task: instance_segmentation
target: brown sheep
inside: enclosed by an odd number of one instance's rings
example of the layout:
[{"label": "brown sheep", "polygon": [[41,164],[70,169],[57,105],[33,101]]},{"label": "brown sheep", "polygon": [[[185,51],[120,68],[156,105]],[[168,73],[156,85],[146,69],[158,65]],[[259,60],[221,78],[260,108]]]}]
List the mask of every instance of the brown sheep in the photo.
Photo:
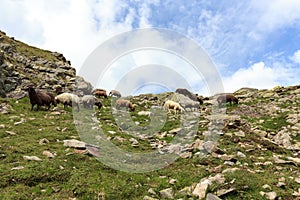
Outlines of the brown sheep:
[{"label": "brown sheep", "polygon": [[32,104],[31,110],[32,112],[34,105],[37,105],[37,109],[36,110],[38,111],[40,106],[47,106],[49,111],[52,102],[53,105],[56,105],[55,99],[52,99],[52,96],[49,95],[45,92],[37,91],[36,92],[34,88],[30,87],[28,88],[28,92],[30,100],[31,106]]},{"label": "brown sheep", "polygon": [[118,109],[118,111],[121,107],[125,107],[126,109],[127,111],[129,107],[131,111],[134,111],[135,109],[135,105],[133,104],[128,100],[122,99],[118,99],[116,102],[116,109]]},{"label": "brown sheep", "polygon": [[223,94],[219,96],[218,95],[217,101],[219,105],[219,108],[223,103],[227,104],[225,103],[229,102],[231,106],[233,101],[235,104],[238,104],[238,99],[232,94]]},{"label": "brown sheep", "polygon": [[121,93],[119,91],[115,90],[111,90],[109,94],[110,96],[114,96],[120,98],[121,97]]},{"label": "brown sheep", "polygon": [[103,96],[106,98],[107,98],[107,95],[106,90],[98,89],[94,90],[92,93],[93,95],[98,97]]}]

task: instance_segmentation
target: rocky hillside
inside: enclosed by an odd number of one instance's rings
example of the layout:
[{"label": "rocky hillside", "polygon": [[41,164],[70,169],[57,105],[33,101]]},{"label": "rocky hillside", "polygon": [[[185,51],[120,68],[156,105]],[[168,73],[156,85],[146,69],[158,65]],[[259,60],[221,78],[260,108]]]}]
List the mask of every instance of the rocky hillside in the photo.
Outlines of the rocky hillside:
[{"label": "rocky hillside", "polygon": [[[140,126],[141,130],[156,118],[147,115],[141,115],[140,111],[149,111],[152,105],[159,105],[166,100],[174,97],[173,93],[153,94],[148,94],[131,97],[131,101],[136,104],[136,110],[130,113],[131,119],[127,117],[121,120],[111,113],[115,109],[111,106],[112,96],[101,100],[104,106],[99,110],[88,111],[82,108],[80,113],[81,119],[74,119],[70,108],[65,109],[60,105],[50,111],[30,111],[30,104],[28,98],[17,100],[0,99],[0,166],[1,170],[0,183],[0,199],[143,199],[147,200],[170,199],[205,199],[209,200],[232,199],[258,199],[281,200],[300,199],[300,85],[286,87],[276,87],[271,90],[261,90],[250,88],[244,88],[233,93],[239,98],[239,104],[230,106],[221,109],[221,116],[225,123],[218,124],[219,130],[215,133],[212,115],[213,99],[206,99],[199,110],[187,110],[188,117],[183,120],[180,115],[169,113],[163,127],[144,136],[138,131],[131,131],[130,120],[136,125]],[[97,160],[95,156],[106,155],[110,149],[88,143],[78,133],[74,124],[84,124],[88,119],[92,120],[90,130],[96,132],[100,129],[104,131],[105,136],[96,135],[94,142],[101,138],[112,143],[125,151],[132,153],[143,153],[157,150],[162,154],[169,152],[175,152],[179,157],[176,161],[161,169],[142,173],[128,173],[113,169]],[[183,144],[174,138],[186,130],[191,140]],[[114,155],[109,154],[111,161],[126,163],[132,159],[120,160]],[[207,136],[218,136],[217,140],[208,140]],[[143,167],[143,163],[136,163],[135,167]],[[192,130],[192,125],[197,125],[197,130]]]},{"label": "rocky hillside", "polygon": [[5,33],[0,31],[0,97],[21,98],[27,93],[22,89],[29,84],[34,84],[37,88],[46,89],[51,91],[56,85],[61,86],[64,91],[77,90],[75,87],[75,81],[78,81],[80,93],[86,93],[90,92],[92,88],[91,84],[87,82],[81,77],[76,76],[76,70],[71,65],[70,61],[67,61],[65,57],[60,53],[47,51],[30,46],[7,36]]},{"label": "rocky hillside", "polygon": [[[276,87],[270,90],[260,90],[253,88],[243,88],[233,93],[239,100],[239,105],[228,105],[213,113],[215,97],[205,98],[203,105],[195,109],[186,108],[185,115],[163,112],[149,113],[153,107],[157,107],[170,99],[180,102],[184,106],[189,104],[188,100],[175,93],[149,94],[128,97],[135,105],[135,111],[128,113],[124,110],[117,114],[112,104],[114,97],[100,98],[104,106],[100,109],[87,110],[81,105],[80,112],[72,113],[72,109],[59,105],[48,110],[30,111],[31,106],[23,88],[32,83],[42,89],[52,90],[56,86],[61,86],[65,91],[72,90],[76,80],[80,81],[78,91],[83,94],[91,90],[91,85],[75,75],[75,71],[67,60],[60,54],[34,48],[8,37],[0,31],[0,95],[13,98],[0,98],[0,199],[142,199],[147,200],[170,199],[185,199],[194,200],[199,199],[216,200],[225,199],[256,199],[283,200],[300,199],[300,85],[285,87]],[[147,153],[156,150],[161,155],[173,152],[179,158],[159,169],[142,173],[128,173],[106,165],[105,161],[126,165],[135,159],[134,153]],[[110,154],[111,150],[103,145],[95,145],[100,141],[111,143],[128,153],[120,159],[119,154]],[[129,170],[137,172],[147,166],[139,159]],[[155,119],[158,125],[163,120],[163,126],[146,127]],[[154,165],[165,164],[164,160],[153,160]],[[109,156],[101,162],[95,157],[100,156]],[[84,124],[82,134],[77,128]],[[90,133],[95,133],[94,137],[90,137]],[[178,136],[185,136],[178,140]],[[104,134],[99,133],[100,128]]]}]

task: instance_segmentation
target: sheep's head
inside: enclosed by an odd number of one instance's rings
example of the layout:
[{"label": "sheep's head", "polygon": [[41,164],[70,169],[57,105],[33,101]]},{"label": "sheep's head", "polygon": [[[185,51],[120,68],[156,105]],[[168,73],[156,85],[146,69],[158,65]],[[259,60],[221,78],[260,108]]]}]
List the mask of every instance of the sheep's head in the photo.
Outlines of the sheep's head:
[{"label": "sheep's head", "polygon": [[56,104],[59,104],[60,102],[58,98],[56,96],[54,100]]},{"label": "sheep's head", "polygon": [[135,109],[135,104],[131,104],[130,109],[132,111],[136,110]]}]

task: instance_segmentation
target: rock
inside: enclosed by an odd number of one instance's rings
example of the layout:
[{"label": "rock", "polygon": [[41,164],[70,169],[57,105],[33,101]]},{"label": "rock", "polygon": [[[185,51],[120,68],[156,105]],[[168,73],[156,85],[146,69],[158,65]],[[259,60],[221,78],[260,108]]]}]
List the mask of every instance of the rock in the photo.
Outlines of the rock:
[{"label": "rock", "polygon": [[33,161],[41,161],[43,160],[36,156],[24,156],[22,157],[26,160]]},{"label": "rock", "polygon": [[70,140],[63,140],[64,144],[64,146],[73,147],[71,148],[76,148],[85,149],[86,147],[85,145],[87,144],[85,143],[84,142],[73,139]]},{"label": "rock", "polygon": [[147,196],[144,196],[143,200],[158,200],[158,199]]},{"label": "rock", "polygon": [[267,192],[266,194],[265,192],[265,197],[270,200],[272,200],[276,199],[277,195],[276,192]]},{"label": "rock", "polygon": [[166,199],[174,199],[174,192],[172,188],[168,188],[160,191],[160,197]]},{"label": "rock", "polygon": [[108,133],[113,134],[117,133],[114,131],[108,131]]},{"label": "rock", "polygon": [[153,188],[150,188],[148,191],[149,194],[156,195],[156,193]]},{"label": "rock", "polygon": [[242,158],[246,158],[246,155],[239,151],[237,152],[237,156]]},{"label": "rock", "polygon": [[152,112],[148,111],[139,111],[138,114],[140,116],[146,116],[150,117],[152,114],[153,116]]},{"label": "rock", "polygon": [[274,137],[273,139],[276,144],[277,142],[277,144],[282,146],[288,149],[291,148],[292,144],[291,143],[291,137],[288,130],[286,129],[282,129],[284,130],[279,131]]},{"label": "rock", "polygon": [[180,133],[180,130],[181,132],[182,128],[176,128],[174,129],[173,129],[167,132],[171,133],[169,134],[175,134],[173,135]]},{"label": "rock", "polygon": [[216,192],[216,194],[219,198],[220,197],[227,194],[232,192],[236,190],[235,188],[232,188],[228,189],[221,189]]},{"label": "rock", "polygon": [[172,179],[168,182],[173,185],[178,181],[176,179]]},{"label": "rock", "polygon": [[183,195],[190,195],[188,196],[192,195],[192,194],[194,187],[195,186],[190,186],[186,187],[182,189],[178,192],[178,194]]},{"label": "rock", "polygon": [[231,173],[235,172],[236,171],[241,169],[238,168],[228,168],[224,170],[223,169],[222,174]]},{"label": "rock", "polygon": [[240,130],[241,131],[235,132],[234,131],[234,135],[238,137],[245,137],[245,133],[244,132]]},{"label": "rock", "polygon": [[211,183],[208,179],[206,179],[197,184],[193,192],[192,191],[192,195],[198,197],[199,199],[203,199],[205,197],[206,193],[206,192],[208,188]]},{"label": "rock", "polygon": [[4,131],[7,133],[12,136],[18,135],[14,132],[12,131],[11,131]]},{"label": "rock", "polygon": [[267,184],[265,184],[261,187],[264,189],[272,190],[271,189],[271,187]]},{"label": "rock", "polygon": [[55,155],[51,153],[52,152],[45,150],[47,151],[43,151],[43,155],[44,155],[49,158],[54,158],[55,156]]},{"label": "rock", "polygon": [[216,176],[210,177],[208,179],[209,181],[213,183],[214,182],[218,184],[222,184],[225,183],[225,179],[226,180],[223,174],[219,173],[215,175]]},{"label": "rock", "polygon": [[49,140],[45,139],[47,138],[42,138],[39,142],[40,145],[44,145],[49,143]]},{"label": "rock", "polygon": [[208,193],[206,196],[206,200],[223,200],[221,199],[217,196],[211,193]]},{"label": "rock", "polygon": [[294,191],[292,195],[296,197],[300,197],[300,188],[298,188],[298,191]]},{"label": "rock", "polygon": [[19,167],[14,167],[10,169],[12,170],[20,170],[24,169],[24,166],[17,166]]},{"label": "rock", "polygon": [[139,142],[134,138],[130,138],[129,140],[132,144],[133,147],[137,147],[139,144]]},{"label": "rock", "polygon": [[25,122],[27,121],[23,118],[20,118],[22,119],[18,122],[15,122],[14,125],[16,126]]}]

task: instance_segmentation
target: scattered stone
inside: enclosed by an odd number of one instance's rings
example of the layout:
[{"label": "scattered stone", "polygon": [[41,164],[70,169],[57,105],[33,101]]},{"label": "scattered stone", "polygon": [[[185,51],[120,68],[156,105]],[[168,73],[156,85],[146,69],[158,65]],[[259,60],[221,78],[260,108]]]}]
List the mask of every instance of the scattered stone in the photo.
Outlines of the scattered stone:
[{"label": "scattered stone", "polygon": [[15,122],[14,125],[16,126],[20,124],[22,124],[27,121],[23,118],[20,118],[22,119],[18,122]]},{"label": "scattered stone", "polygon": [[146,196],[144,196],[143,200],[159,200],[157,199],[152,197]]},{"label": "scattered stone", "polygon": [[208,179],[206,179],[197,184],[193,192],[192,191],[192,195],[198,197],[199,199],[203,199],[205,197],[206,193],[206,192],[208,188],[211,183]]},{"label": "scattered stone", "polygon": [[245,133],[244,132],[240,130],[241,131],[235,132],[234,131],[234,135],[238,137],[245,137]]},{"label": "scattered stone", "polygon": [[75,148],[84,149],[86,148],[86,143],[84,143],[84,142],[73,139],[69,140],[63,140],[64,144],[64,146]]},{"label": "scattered stone", "polygon": [[12,170],[20,170],[24,169],[24,166],[17,166],[19,167],[14,167],[10,169]]},{"label": "scattered stone", "polygon": [[129,140],[132,144],[133,147],[138,147],[139,146],[139,142],[134,138],[130,138]]},{"label": "scattered stone", "polygon": [[4,124],[0,124],[0,128],[3,129],[5,128],[5,125]]},{"label": "scattered stone", "polygon": [[36,156],[24,156],[22,157],[26,160],[33,161],[41,161],[43,160]]},{"label": "scattered stone", "polygon": [[237,152],[237,156],[242,158],[246,158],[246,155],[239,151]]},{"label": "scattered stone", "polygon": [[223,200],[221,199],[217,196],[211,193],[208,193],[206,196],[206,200]]},{"label": "scattered stone", "polygon": [[194,188],[196,186],[190,186],[186,187],[182,189],[178,192],[178,194],[183,195],[187,195],[191,196]]},{"label": "scattered stone", "polygon": [[49,140],[45,138],[42,138],[39,142],[40,145],[44,145],[49,143]]},{"label": "scattered stone", "polygon": [[223,174],[229,173],[232,173],[241,169],[237,168],[228,168],[222,171]]},{"label": "scattered stone", "polygon": [[156,193],[153,188],[150,188],[148,191],[149,194],[156,195]]},{"label": "scattered stone", "polygon": [[160,196],[161,198],[170,199],[174,199],[174,192],[172,188],[168,188],[160,191]]},{"label": "scattered stone", "polygon": [[43,155],[44,155],[49,158],[53,158],[56,156],[54,154],[47,150],[45,151],[43,151]]},{"label": "scattered stone", "polygon": [[265,197],[270,200],[275,200],[277,196],[276,192],[267,192],[266,194],[265,192]]},{"label": "scattered stone", "polygon": [[292,195],[298,197],[300,197],[300,188],[298,188],[298,191],[294,191]]},{"label": "scattered stone", "polygon": [[108,133],[113,134],[117,133],[114,131],[108,131]]},{"label": "scattered stone", "polygon": [[174,184],[178,181],[176,179],[172,179],[168,182],[173,185]]},{"label": "scattered stone", "polygon": [[11,131],[4,131],[7,133],[12,136],[18,135],[14,132],[12,131]]},{"label": "scattered stone", "polygon": [[216,192],[216,194],[219,198],[220,197],[224,195],[228,194],[236,190],[236,188],[232,188],[228,189],[221,189]]},{"label": "scattered stone", "polygon": [[267,184],[265,184],[261,187],[264,189],[272,190],[271,189],[271,187]]}]

